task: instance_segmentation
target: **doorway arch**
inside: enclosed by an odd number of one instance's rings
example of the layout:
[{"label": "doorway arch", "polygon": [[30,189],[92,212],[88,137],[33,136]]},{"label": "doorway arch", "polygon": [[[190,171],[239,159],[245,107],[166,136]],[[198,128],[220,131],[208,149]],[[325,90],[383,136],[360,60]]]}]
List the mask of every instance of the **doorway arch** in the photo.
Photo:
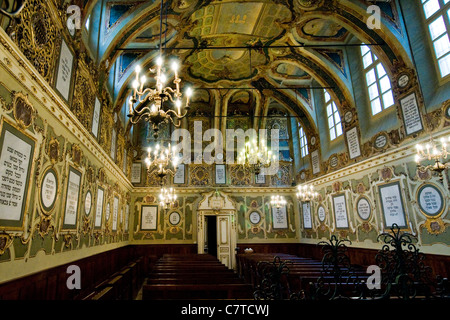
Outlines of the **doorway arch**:
[{"label": "doorway arch", "polygon": [[207,227],[207,218],[211,216],[216,216],[216,228],[217,232],[216,236],[217,242],[217,256],[218,260],[231,269],[234,269],[236,265],[234,250],[236,247],[237,238],[236,223],[236,206],[234,202],[229,196],[228,194],[216,190],[203,195],[203,199],[199,203],[197,211],[197,232],[198,254],[205,254],[205,249],[207,237],[206,231]]}]

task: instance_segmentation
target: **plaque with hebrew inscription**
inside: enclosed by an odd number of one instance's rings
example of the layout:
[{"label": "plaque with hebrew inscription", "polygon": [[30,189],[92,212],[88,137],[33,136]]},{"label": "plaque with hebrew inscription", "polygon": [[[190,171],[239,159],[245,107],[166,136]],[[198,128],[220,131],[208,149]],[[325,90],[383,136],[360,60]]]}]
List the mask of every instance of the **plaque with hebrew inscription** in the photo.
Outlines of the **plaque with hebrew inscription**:
[{"label": "plaque with hebrew inscription", "polygon": [[71,167],[70,166],[69,170],[67,186],[66,190],[65,205],[64,218],[63,229],[76,229],[78,213],[79,199],[81,184],[81,173],[77,170]]},{"label": "plaque with hebrew inscription", "polygon": [[423,129],[422,121],[415,93],[413,93],[408,96],[400,100],[401,109],[402,111],[403,119],[406,135],[411,135],[418,132],[422,131]]},{"label": "plaque with hebrew inscription", "polygon": [[155,231],[157,230],[158,210],[158,206],[154,205],[143,205],[141,208],[141,231]]},{"label": "plaque with hebrew inscription", "polygon": [[320,222],[324,222],[326,218],[326,213],[325,208],[321,205],[318,207],[317,214]]},{"label": "plaque with hebrew inscription", "polygon": [[443,194],[440,189],[435,186],[431,184],[425,184],[420,187],[417,194],[417,202],[419,205],[420,211],[425,215],[431,217],[435,217],[439,216],[444,212],[445,204],[445,200]]},{"label": "plaque with hebrew inscription", "polygon": [[93,114],[91,131],[96,138],[98,138],[99,126],[100,122],[101,108],[101,104],[98,98],[96,98],[95,101],[94,110]]},{"label": "plaque with hebrew inscription", "polygon": [[349,226],[347,211],[346,199],[344,194],[341,195],[333,196],[333,206],[335,218],[336,228],[348,228]]},{"label": "plaque with hebrew inscription", "polygon": [[70,93],[72,82],[72,76],[74,56],[64,39],[62,39],[61,47],[58,64],[56,79],[56,88],[63,98],[67,101],[69,101]]},{"label": "plaque with hebrew inscription", "polygon": [[115,231],[117,230],[118,220],[119,201],[119,199],[118,197],[114,197],[113,204],[113,217],[112,226],[112,230]]},{"label": "plaque with hebrew inscription", "polygon": [[286,206],[284,206],[279,208],[275,207],[272,207],[272,217],[273,229],[287,229],[288,227],[288,220]]},{"label": "plaque with hebrew inscription", "polygon": [[216,184],[225,184],[226,182],[226,166],[223,164],[216,164],[215,167],[215,180]]},{"label": "plaque with hebrew inscription", "polygon": [[130,207],[129,203],[128,205],[127,203],[125,213],[124,222],[125,228],[124,226],[125,233],[127,233],[129,229],[129,217],[130,211],[129,213]]},{"label": "plaque with hebrew inscription", "polygon": [[357,210],[357,212],[360,218],[365,221],[369,219],[371,214],[371,206],[367,198],[365,197],[360,197],[357,201],[357,206],[356,204]]},{"label": "plaque with hebrew inscription", "polygon": [[27,200],[30,180],[30,174],[33,162],[32,159],[34,153],[35,143],[33,139],[20,131],[3,119],[0,140],[0,180],[0,226],[6,229],[18,230],[22,228],[24,214],[26,210],[28,202]]},{"label": "plaque with hebrew inscription", "polygon": [[55,204],[57,196],[58,187],[58,182],[56,172],[52,169],[48,169],[45,173],[41,182],[41,189],[40,194],[41,204],[44,212],[48,212],[52,210]]},{"label": "plaque with hebrew inscription", "polygon": [[311,211],[311,207],[310,202],[303,202],[302,205],[303,220],[303,224],[305,229],[312,229],[312,222]]},{"label": "plaque with hebrew inscription", "polygon": [[176,184],[185,184],[185,164],[179,164],[177,168],[176,172],[173,178],[173,183]]},{"label": "plaque with hebrew inscription", "polygon": [[399,181],[379,186],[379,194],[381,202],[381,207],[383,214],[386,228],[390,228],[394,223],[401,227],[406,227],[406,220],[401,190]]},{"label": "plaque with hebrew inscription", "polygon": [[360,146],[357,128],[353,126],[353,128],[349,130],[346,132],[347,142],[349,153],[349,155],[350,159],[354,159],[360,156],[361,154]]},{"label": "plaque with hebrew inscription", "polygon": [[95,215],[94,228],[100,228],[102,223],[103,206],[104,198],[104,192],[103,188],[99,187],[98,187],[97,191],[96,204],[96,211]]}]

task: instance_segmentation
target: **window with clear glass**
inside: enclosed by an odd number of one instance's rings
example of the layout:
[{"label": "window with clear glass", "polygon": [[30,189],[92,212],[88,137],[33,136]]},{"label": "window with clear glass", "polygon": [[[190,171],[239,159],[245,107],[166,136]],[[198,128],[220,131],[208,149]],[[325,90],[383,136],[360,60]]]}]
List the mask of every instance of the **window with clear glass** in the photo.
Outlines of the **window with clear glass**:
[{"label": "window with clear glass", "polygon": [[441,78],[447,77],[450,73],[450,43],[449,39],[450,21],[450,0],[421,0],[423,7],[425,17],[433,47],[436,60]]},{"label": "window with clear glass", "polygon": [[371,110],[373,116],[394,105],[394,99],[390,79],[383,65],[376,55],[372,51],[368,46],[363,44],[361,47],[361,52],[363,63],[364,71],[369,97]]},{"label": "window with clear glass", "polygon": [[301,153],[301,157],[303,158],[309,154],[307,140],[305,132],[299,123],[299,136]]},{"label": "window with clear glass", "polygon": [[324,93],[325,102],[327,113],[328,123],[330,138],[331,141],[342,135],[343,132],[342,127],[341,118],[336,105],[328,91],[325,88]]}]

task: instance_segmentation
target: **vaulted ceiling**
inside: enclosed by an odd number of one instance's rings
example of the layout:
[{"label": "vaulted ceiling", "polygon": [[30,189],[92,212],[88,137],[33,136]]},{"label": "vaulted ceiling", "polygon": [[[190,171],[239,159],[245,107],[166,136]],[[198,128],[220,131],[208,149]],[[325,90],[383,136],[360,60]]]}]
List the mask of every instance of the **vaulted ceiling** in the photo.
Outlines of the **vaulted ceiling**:
[{"label": "vaulted ceiling", "polygon": [[[162,11],[160,1],[106,0],[90,0],[85,7],[91,26],[88,38],[90,49],[96,57],[98,64],[104,66],[107,82],[116,110],[123,107],[130,93],[136,64],[148,69],[154,66],[154,59],[159,53],[159,45],[161,40],[165,59],[177,58],[182,64],[181,76],[183,83],[192,85],[198,93],[197,101],[210,102],[212,97],[217,99],[224,94],[223,89],[246,88],[258,100],[268,105],[268,97],[279,102],[295,115],[310,132],[317,132],[316,115],[311,97],[311,90],[315,87],[327,87],[340,109],[355,109],[345,45],[358,45],[363,42],[374,45],[373,49],[390,71],[397,62],[406,66],[411,66],[410,59],[400,40],[402,33],[399,15],[394,4],[383,1],[347,0],[311,0],[241,1],[225,0],[221,1],[195,0],[164,1]],[[382,13],[381,28],[376,30],[368,28],[366,23],[369,15],[367,8],[374,3],[380,6]],[[261,107],[253,114],[263,114],[265,110]],[[204,88],[209,94],[201,93],[200,88]],[[221,87],[220,94],[212,91]],[[162,12],[162,32],[160,26]]]}]

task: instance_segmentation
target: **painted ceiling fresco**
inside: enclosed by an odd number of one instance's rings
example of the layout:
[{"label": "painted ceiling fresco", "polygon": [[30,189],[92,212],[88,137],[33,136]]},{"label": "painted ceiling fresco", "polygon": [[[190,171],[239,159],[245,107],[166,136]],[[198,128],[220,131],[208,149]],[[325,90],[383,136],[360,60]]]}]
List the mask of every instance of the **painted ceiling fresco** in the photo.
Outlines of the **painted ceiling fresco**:
[{"label": "painted ceiling fresco", "polygon": [[[161,50],[166,59],[178,59],[182,64],[181,77],[185,85],[192,85],[195,89],[234,88],[247,88],[255,90],[274,90],[273,97],[283,104],[298,104],[288,110],[294,110],[307,127],[314,128],[315,114],[311,101],[311,86],[317,85],[329,88],[339,107],[345,103],[351,106],[351,90],[348,86],[349,80],[348,66],[344,52],[344,46],[352,41],[376,43],[383,40],[380,36],[367,28],[364,22],[365,11],[369,3],[364,0],[281,0],[273,1],[193,0],[165,1],[161,10],[161,1],[105,0],[90,0],[86,6],[87,13],[95,21],[101,21],[99,30],[90,34],[91,51],[98,52],[98,64],[104,63],[107,67],[108,87],[111,91],[116,108],[120,108],[129,95],[136,65],[151,69]],[[388,29],[396,30],[397,14],[393,5],[383,3],[381,7]],[[380,56],[391,62],[395,59],[395,50],[387,45]],[[201,94],[203,100],[214,101],[210,97],[221,96],[210,92]]]}]

